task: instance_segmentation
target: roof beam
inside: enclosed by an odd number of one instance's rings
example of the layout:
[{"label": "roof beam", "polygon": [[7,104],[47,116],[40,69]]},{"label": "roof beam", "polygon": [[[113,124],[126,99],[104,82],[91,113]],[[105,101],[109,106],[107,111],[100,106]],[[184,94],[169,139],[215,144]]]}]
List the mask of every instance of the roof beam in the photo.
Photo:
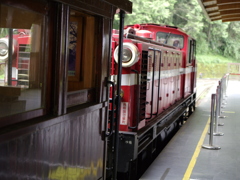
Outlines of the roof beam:
[{"label": "roof beam", "polygon": [[214,16],[216,17],[211,17],[211,20],[219,19],[223,18],[220,16]]},{"label": "roof beam", "polygon": [[239,9],[240,11],[240,3],[235,3],[237,4],[233,4],[221,5],[218,6],[220,12],[221,11],[230,10]]},{"label": "roof beam", "polygon": [[208,14],[203,4],[202,0],[198,0],[198,2],[200,5],[203,11],[203,12],[208,20],[211,21],[211,19],[210,19]]},{"label": "roof beam", "polygon": [[213,11],[218,10],[218,6],[216,5],[211,5],[209,6],[205,6],[206,11],[208,12],[209,11]]},{"label": "roof beam", "polygon": [[217,4],[217,1],[215,0],[204,0],[201,2],[205,5],[204,6],[210,5]]},{"label": "roof beam", "polygon": [[217,14],[220,14],[220,12],[216,10],[214,11],[209,12],[209,16]]},{"label": "roof beam", "polygon": [[[229,18],[233,19],[231,18],[236,18],[236,15],[225,15],[220,17],[222,17],[222,19],[231,19]],[[240,13],[239,12],[239,14],[240,14]]]},{"label": "roof beam", "polygon": [[209,17],[212,18],[217,16],[221,16],[220,12],[215,13],[209,14]]},{"label": "roof beam", "polygon": [[220,15],[215,15],[217,16],[213,16],[209,17],[211,18],[211,20],[218,18],[222,18],[222,16]]},{"label": "roof beam", "polygon": [[221,16],[220,18],[210,19],[213,21],[222,20]]},{"label": "roof beam", "polygon": [[216,0],[202,0],[203,3],[209,3],[216,2]]},{"label": "roof beam", "polygon": [[240,21],[240,0],[198,0],[198,1],[201,6],[203,10],[203,11],[209,20],[215,21],[216,20],[222,20],[223,22],[234,21]]},{"label": "roof beam", "polygon": [[240,18],[232,18],[230,19],[222,19],[222,22],[229,22],[236,21],[240,21]]},{"label": "roof beam", "polygon": [[240,11],[239,13],[233,14],[224,14],[222,15],[221,13],[221,17],[224,17],[222,18],[230,16],[236,17],[240,17]]},{"label": "roof beam", "polygon": [[240,3],[239,0],[226,0],[228,1],[224,0],[217,0],[217,4],[220,5],[231,4]]},{"label": "roof beam", "polygon": [[220,11],[218,12],[222,15],[232,14],[236,14],[240,13],[240,11],[235,9],[236,10],[230,10]]}]

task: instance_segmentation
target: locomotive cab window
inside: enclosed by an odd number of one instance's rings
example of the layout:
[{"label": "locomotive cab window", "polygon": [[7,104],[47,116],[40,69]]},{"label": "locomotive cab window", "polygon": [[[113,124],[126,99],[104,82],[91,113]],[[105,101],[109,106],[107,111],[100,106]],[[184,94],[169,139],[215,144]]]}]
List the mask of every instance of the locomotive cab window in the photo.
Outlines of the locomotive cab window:
[{"label": "locomotive cab window", "polygon": [[189,46],[188,50],[189,52],[188,63],[191,63],[194,58],[195,54],[195,40],[191,39],[188,40],[189,45],[188,48]]},{"label": "locomotive cab window", "polygon": [[[4,117],[33,110],[44,108],[43,94],[44,80],[44,63],[42,55],[43,35],[42,29],[44,20],[44,16],[40,14],[0,4],[0,117]],[[39,115],[41,114],[35,113]]]},{"label": "locomotive cab window", "polygon": [[69,49],[68,72],[68,85],[67,106],[69,107],[75,105],[82,104],[88,102],[94,102],[95,80],[95,61],[96,55],[95,57],[96,51],[95,45],[96,39],[95,35],[96,23],[96,19],[94,16],[81,12],[76,11],[71,9],[70,13],[69,28]]},{"label": "locomotive cab window", "polygon": [[162,32],[158,32],[157,35],[157,41],[161,43],[176,47],[180,48],[181,50],[183,47],[183,43],[184,39],[182,35],[179,35],[175,34],[168,32],[170,33]]}]

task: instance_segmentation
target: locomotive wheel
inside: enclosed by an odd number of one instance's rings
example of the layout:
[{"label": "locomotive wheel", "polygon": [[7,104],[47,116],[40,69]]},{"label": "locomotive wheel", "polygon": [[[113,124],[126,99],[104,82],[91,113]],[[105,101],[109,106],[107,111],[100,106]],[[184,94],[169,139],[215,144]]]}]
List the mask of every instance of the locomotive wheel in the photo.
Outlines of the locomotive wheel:
[{"label": "locomotive wheel", "polygon": [[189,106],[189,110],[188,117],[195,111],[195,102],[194,102]]}]

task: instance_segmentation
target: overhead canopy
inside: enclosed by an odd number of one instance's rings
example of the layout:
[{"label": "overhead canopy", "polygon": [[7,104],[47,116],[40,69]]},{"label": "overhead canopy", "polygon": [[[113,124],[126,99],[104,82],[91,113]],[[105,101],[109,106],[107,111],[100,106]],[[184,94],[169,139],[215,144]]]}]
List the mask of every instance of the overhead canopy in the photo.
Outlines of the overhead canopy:
[{"label": "overhead canopy", "polygon": [[200,5],[201,5],[204,12],[209,20],[214,21],[218,20],[222,20],[222,22],[239,21],[240,21],[240,0],[198,0]]},{"label": "overhead canopy", "polygon": [[117,7],[127,12],[128,13],[132,13],[132,2],[128,0],[102,0]]}]

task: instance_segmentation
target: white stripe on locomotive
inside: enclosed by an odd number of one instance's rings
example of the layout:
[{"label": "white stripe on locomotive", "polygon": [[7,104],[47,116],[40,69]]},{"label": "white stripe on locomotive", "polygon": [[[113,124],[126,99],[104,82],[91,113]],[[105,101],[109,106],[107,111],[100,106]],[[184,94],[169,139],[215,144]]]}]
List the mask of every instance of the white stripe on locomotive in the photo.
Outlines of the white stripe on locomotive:
[{"label": "white stripe on locomotive", "polygon": [[[191,67],[176,69],[169,70],[165,70],[161,71],[160,78],[161,79],[163,79],[171,77],[178,76],[182,74],[187,74],[193,72],[193,68],[191,65]],[[122,74],[122,81],[121,85],[124,86],[130,86],[137,85],[137,75],[135,74]],[[154,74],[154,80],[160,79],[159,78],[159,71],[155,71]],[[112,80],[115,84],[117,81],[117,75],[112,75],[111,78],[111,82]],[[152,78],[153,72],[148,72],[148,77],[147,77],[151,82]],[[139,77],[140,78],[141,78],[141,73]],[[141,79],[139,79],[140,82]]]}]

